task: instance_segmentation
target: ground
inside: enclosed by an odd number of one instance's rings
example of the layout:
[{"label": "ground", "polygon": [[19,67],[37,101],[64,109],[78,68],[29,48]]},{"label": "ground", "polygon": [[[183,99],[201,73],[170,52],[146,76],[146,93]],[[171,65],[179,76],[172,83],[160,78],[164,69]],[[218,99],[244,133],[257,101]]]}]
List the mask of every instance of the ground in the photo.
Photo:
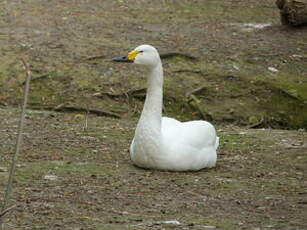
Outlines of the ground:
[{"label": "ground", "polygon": [[[30,65],[33,75],[28,110],[25,123],[24,140],[18,160],[11,205],[17,204],[5,218],[5,229],[228,229],[306,229],[307,195],[306,184],[307,158],[306,154],[307,100],[306,68],[307,32],[306,27],[294,28],[285,27],[280,24],[278,11],[273,0],[206,0],[181,1],[161,0],[157,1],[141,0],[103,1],[95,0],[61,1],[49,0],[7,1],[0,1],[0,43],[0,175],[0,187],[5,188],[15,143],[25,74],[20,57],[24,58]],[[182,120],[203,118],[209,120],[216,126],[220,141],[217,167],[213,169],[181,173],[144,170],[133,166],[129,158],[129,146],[144,99],[145,71],[132,65],[119,65],[109,61],[114,57],[124,55],[136,46],[145,43],[150,43],[157,47],[162,55],[165,73],[164,102],[164,113]],[[3,201],[4,189],[0,189],[0,202]]]},{"label": "ground", "polygon": [[[264,129],[246,129],[233,126],[217,126],[218,134],[221,138],[217,167],[213,169],[185,173],[163,172],[139,169],[131,164],[128,150],[136,121],[112,119],[90,116],[85,130],[85,117],[80,115],[57,113],[29,111],[27,115],[23,150],[20,154],[14,187],[14,195],[11,203],[18,204],[6,220],[7,229],[213,229],[306,229],[306,201],[307,197],[306,184],[306,133],[302,131],[291,131]],[[1,158],[1,166],[8,169],[16,136],[16,125],[18,121],[18,110],[0,110],[1,118],[1,149],[4,154]],[[0,172],[2,188],[6,185],[7,172]],[[177,221],[180,225],[163,223],[170,220]]]}]

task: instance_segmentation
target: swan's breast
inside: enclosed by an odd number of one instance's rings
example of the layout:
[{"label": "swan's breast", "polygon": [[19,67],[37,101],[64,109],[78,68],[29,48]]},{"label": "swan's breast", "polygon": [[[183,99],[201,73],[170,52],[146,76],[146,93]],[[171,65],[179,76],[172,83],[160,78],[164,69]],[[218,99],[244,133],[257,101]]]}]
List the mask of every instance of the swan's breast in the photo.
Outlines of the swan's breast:
[{"label": "swan's breast", "polygon": [[131,160],[137,165],[141,167],[149,168],[157,164],[157,158],[163,154],[162,142],[161,141],[160,135],[158,135],[151,129],[144,127],[137,129],[133,140],[131,144],[130,151]]}]

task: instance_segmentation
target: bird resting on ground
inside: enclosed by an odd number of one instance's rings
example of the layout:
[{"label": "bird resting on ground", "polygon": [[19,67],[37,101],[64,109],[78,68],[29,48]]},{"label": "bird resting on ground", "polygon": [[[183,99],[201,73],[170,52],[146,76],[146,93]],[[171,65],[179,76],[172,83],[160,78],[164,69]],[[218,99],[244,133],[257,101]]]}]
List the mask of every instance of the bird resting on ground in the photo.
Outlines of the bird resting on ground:
[{"label": "bird resting on ground", "polygon": [[126,56],[113,59],[113,61],[120,62],[129,62],[148,67],[149,72],[147,79],[147,90],[146,97],[143,109],[135,131],[135,134],[130,147],[130,154],[132,162],[137,166],[144,168],[173,171],[194,171],[206,168],[211,168],[216,165],[217,155],[216,149],[218,148],[219,142],[214,126],[207,121],[199,120],[185,122],[181,122],[175,119],[167,117],[162,117],[163,91],[163,70],[161,60],[158,51],[152,45],[140,45],[132,51]]}]

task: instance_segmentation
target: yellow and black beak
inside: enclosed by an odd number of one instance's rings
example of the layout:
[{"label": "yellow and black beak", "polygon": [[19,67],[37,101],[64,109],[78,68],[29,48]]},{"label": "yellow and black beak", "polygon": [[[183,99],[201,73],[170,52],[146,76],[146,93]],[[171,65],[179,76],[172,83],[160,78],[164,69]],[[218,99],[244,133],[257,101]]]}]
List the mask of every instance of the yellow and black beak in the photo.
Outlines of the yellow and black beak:
[{"label": "yellow and black beak", "polygon": [[127,63],[131,62],[129,63],[133,62],[133,60],[129,60],[128,57],[124,56],[121,57],[113,58],[112,61],[117,62],[129,62]]},{"label": "yellow and black beak", "polygon": [[129,53],[127,56],[119,57],[112,59],[112,61],[117,62],[134,62],[135,59],[138,54],[142,52],[135,50],[134,50],[130,52]]}]

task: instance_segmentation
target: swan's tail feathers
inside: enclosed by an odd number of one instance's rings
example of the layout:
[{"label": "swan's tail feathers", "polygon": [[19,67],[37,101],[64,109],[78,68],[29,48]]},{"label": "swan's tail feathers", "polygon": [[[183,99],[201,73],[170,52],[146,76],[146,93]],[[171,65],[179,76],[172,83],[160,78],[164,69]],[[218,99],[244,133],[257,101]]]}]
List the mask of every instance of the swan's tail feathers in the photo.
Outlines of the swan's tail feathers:
[{"label": "swan's tail feathers", "polygon": [[216,137],[215,149],[217,150],[217,149],[219,145],[219,137]]}]

